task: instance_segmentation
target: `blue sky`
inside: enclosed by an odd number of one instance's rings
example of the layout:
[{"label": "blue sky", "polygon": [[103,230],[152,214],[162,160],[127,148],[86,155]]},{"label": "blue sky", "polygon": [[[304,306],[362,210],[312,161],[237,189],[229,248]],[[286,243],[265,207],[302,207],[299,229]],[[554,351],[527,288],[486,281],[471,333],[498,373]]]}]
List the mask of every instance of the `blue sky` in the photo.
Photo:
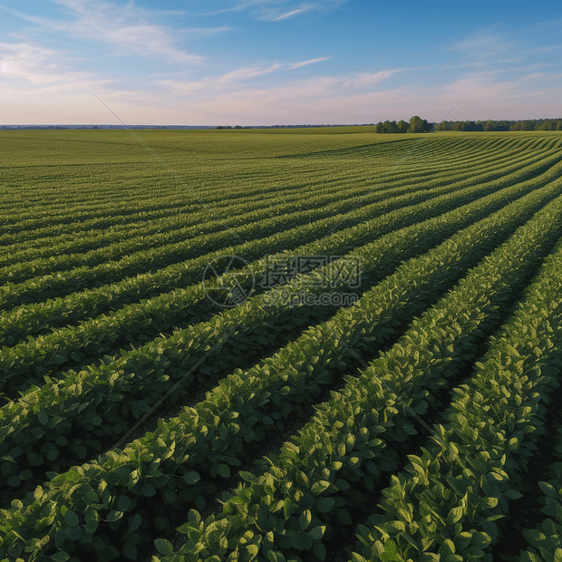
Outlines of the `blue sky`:
[{"label": "blue sky", "polygon": [[562,116],[562,3],[558,1],[407,1],[381,2],[374,0],[135,0],[0,0],[0,124],[25,123],[120,123],[99,98],[126,124],[234,125],[336,123],[369,123],[387,119],[406,119],[415,114],[433,121],[465,119],[514,119]]}]

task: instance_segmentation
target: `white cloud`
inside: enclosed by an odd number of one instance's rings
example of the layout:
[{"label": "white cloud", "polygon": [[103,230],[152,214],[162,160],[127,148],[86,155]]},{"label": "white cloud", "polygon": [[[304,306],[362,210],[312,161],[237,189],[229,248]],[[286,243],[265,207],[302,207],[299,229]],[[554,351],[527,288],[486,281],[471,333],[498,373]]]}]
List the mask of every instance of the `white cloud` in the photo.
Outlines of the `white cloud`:
[{"label": "white cloud", "polygon": [[124,7],[104,2],[89,0],[56,0],[56,2],[67,9],[69,14],[73,19],[68,22],[57,22],[53,24],[57,29],[78,37],[87,37],[98,40],[104,41],[126,51],[148,56],[161,55],[181,62],[192,62],[199,61],[201,57],[177,48],[178,38],[173,36],[170,30],[164,26],[147,22],[155,15],[136,7],[131,3]]},{"label": "white cloud", "polygon": [[32,16],[1,7],[7,11],[23,19],[40,25],[43,31],[63,34],[82,39],[86,38],[116,47],[119,55],[125,52],[149,56],[162,56],[175,61],[192,63],[201,61],[203,57],[184,51],[177,46],[187,33],[202,35],[216,34],[228,30],[226,27],[205,29],[181,30],[173,34],[170,28],[153,22],[154,17],[167,12],[151,12],[137,7],[131,2],[125,7],[106,2],[91,0],[54,0],[62,9],[67,18],[51,19]]},{"label": "white cloud", "polygon": [[308,12],[333,9],[347,0],[319,0],[312,2],[296,2],[293,0],[246,0],[235,5],[209,12],[204,15],[215,15],[228,12],[249,11],[255,18],[267,21],[276,22],[285,20]]},{"label": "white cloud", "polygon": [[295,16],[309,11],[313,8],[307,5],[300,8],[288,11],[279,15],[273,16],[270,19],[270,21],[281,21]]},{"label": "white cloud", "polygon": [[152,82],[156,85],[163,87],[169,92],[180,94],[193,94],[197,92],[203,92],[207,95],[211,95],[221,90],[230,91],[236,88],[240,88],[244,86],[245,81],[271,73],[282,67],[277,63],[264,68],[256,67],[250,67],[238,69],[218,76],[208,77],[199,81],[158,80]]},{"label": "white cloud", "polygon": [[[324,76],[289,82],[264,89],[248,89],[247,81],[283,68],[279,63],[263,68],[243,68],[215,77],[209,77],[199,81],[157,80],[152,83],[162,88],[169,94],[192,95],[191,100],[198,99],[217,99],[222,96],[231,97],[236,96],[241,93],[248,96],[250,92],[258,92],[266,97],[278,99],[292,90],[292,96],[304,98],[331,96],[341,94],[353,89],[369,88],[389,78],[402,69],[388,70],[373,73],[353,74],[345,76]],[[294,65],[288,65],[288,69],[294,69]]]},{"label": "white cloud", "polygon": [[[485,61],[489,62],[496,59],[496,62],[510,62],[506,60],[498,60],[498,57],[507,53],[512,53],[516,51],[517,47],[515,42],[505,38],[499,32],[480,32],[473,35],[467,39],[452,46],[450,50],[459,52],[466,58],[475,61]],[[518,58],[513,62],[519,62],[522,58]]]},{"label": "white cloud", "polygon": [[[238,69],[219,76],[209,77],[199,81],[161,80],[157,80],[152,83],[164,88],[169,93],[187,95],[200,93],[209,99],[225,94],[232,95],[240,91],[246,91],[247,81],[283,68],[281,64],[277,63],[264,68],[256,67]],[[313,94],[317,96],[330,95],[352,89],[367,88],[386,80],[402,69],[394,69],[371,73],[354,74],[345,76],[319,77],[282,84],[266,91],[273,92],[277,90],[284,91],[290,88],[294,88],[295,96],[309,96]],[[328,58],[321,58],[303,62],[290,64],[285,67],[289,70]]]},{"label": "white cloud", "polygon": [[312,64],[325,61],[331,59],[331,57],[321,57],[319,58],[311,59],[306,61],[295,63],[293,63],[288,66],[288,70],[292,70],[296,69]]}]

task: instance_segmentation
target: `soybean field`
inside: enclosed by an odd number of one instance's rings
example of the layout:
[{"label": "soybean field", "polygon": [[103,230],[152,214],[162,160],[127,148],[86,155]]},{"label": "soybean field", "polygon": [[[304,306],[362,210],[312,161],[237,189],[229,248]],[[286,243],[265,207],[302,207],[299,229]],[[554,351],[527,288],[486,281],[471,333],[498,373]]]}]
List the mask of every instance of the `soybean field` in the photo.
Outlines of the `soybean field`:
[{"label": "soybean field", "polygon": [[466,561],[561,562],[562,556],[562,132],[375,134],[370,127],[337,127],[328,129],[252,130],[101,130],[0,131],[0,561],[305,562],[457,562]]}]

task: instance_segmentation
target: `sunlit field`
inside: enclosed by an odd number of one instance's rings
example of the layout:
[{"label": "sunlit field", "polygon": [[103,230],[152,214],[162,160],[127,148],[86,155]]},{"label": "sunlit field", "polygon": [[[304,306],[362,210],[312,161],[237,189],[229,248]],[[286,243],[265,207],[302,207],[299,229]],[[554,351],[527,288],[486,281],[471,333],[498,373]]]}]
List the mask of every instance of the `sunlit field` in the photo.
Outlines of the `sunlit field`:
[{"label": "sunlit field", "polygon": [[77,130],[0,132],[0,560],[77,562],[119,560],[313,562],[512,560],[527,562],[562,560],[562,390],[562,132],[375,134],[372,127],[339,127],[327,129],[247,130]]}]

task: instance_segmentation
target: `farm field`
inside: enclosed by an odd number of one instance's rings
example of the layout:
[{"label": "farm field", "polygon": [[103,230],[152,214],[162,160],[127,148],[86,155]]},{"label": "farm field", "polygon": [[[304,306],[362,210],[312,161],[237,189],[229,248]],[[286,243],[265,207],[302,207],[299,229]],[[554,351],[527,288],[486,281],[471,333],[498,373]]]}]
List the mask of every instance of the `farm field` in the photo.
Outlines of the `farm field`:
[{"label": "farm field", "polygon": [[462,561],[549,562],[562,560],[562,160],[562,132],[374,134],[369,126],[330,129],[154,131],[0,131],[0,561],[57,561],[266,562]]}]

